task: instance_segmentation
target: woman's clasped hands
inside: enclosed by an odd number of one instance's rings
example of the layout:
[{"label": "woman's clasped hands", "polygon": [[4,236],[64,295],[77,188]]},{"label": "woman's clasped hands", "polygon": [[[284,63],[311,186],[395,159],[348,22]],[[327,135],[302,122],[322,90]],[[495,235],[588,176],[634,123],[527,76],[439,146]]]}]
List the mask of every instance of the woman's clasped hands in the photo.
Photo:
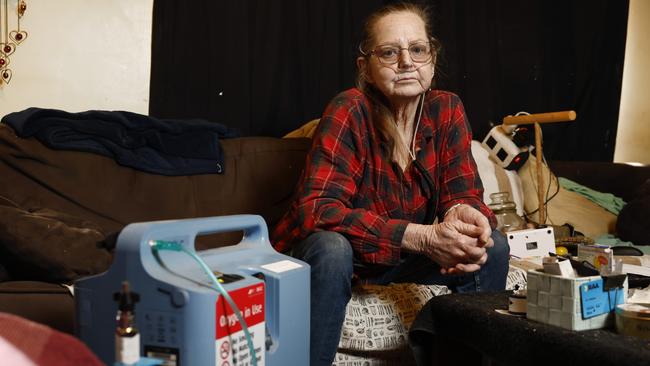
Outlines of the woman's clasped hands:
[{"label": "woman's clasped hands", "polygon": [[487,253],[486,249],[492,247],[494,244],[491,238],[491,229],[487,217],[471,206],[463,204],[453,208],[446,214],[442,223],[427,225],[410,224],[405,234],[412,240],[407,240],[406,248],[424,255],[440,265],[442,274],[453,274],[466,273],[478,271],[487,260]]}]

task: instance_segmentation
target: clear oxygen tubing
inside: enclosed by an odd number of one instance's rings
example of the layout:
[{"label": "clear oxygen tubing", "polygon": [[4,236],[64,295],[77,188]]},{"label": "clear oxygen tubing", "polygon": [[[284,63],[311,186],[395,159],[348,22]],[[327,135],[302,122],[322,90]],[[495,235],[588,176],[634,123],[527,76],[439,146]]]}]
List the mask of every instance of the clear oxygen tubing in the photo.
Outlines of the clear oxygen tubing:
[{"label": "clear oxygen tubing", "polygon": [[[243,329],[252,360],[252,365],[257,366],[257,361],[256,354],[250,333],[247,325],[239,309],[228,293],[219,282],[214,274],[200,257],[195,252],[176,242],[171,241],[153,240],[150,244],[154,253],[163,250],[180,252],[184,252],[193,258],[200,266],[214,284],[213,290],[214,289],[225,298],[236,316]],[[157,258],[160,260],[160,256],[154,256]]]}]

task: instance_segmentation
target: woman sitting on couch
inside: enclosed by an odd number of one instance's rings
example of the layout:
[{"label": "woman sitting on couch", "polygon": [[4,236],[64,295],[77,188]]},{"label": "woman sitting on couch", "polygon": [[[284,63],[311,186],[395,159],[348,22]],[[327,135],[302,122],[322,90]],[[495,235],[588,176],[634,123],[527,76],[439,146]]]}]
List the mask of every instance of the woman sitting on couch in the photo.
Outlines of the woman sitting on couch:
[{"label": "woman sitting on couch", "polygon": [[337,348],[347,303],[350,299],[353,275],[367,283],[409,282],[446,285],[458,292],[504,289],[508,265],[508,247],[504,237],[493,229],[495,218],[482,201],[482,185],[470,152],[471,134],[460,99],[451,93],[431,89],[438,44],[430,35],[428,17],[424,9],[412,4],[399,4],[382,8],[370,16],[365,26],[366,36],[359,49],[357,88],[348,90],[336,96],[326,109],[314,136],[295,202],[274,230],[273,241],[278,251],[287,252],[311,265],[311,365],[331,365]]}]

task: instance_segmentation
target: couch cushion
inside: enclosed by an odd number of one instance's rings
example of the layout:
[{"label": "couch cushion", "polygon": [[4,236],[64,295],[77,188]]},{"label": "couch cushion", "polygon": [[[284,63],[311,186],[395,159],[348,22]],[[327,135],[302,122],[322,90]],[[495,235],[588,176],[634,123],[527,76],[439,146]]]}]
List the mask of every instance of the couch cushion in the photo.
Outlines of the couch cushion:
[{"label": "couch cushion", "polygon": [[473,140],[471,146],[472,155],[477,165],[478,171],[484,188],[483,201],[487,204],[491,203],[490,195],[497,192],[508,192],[511,201],[515,203],[517,212],[521,216],[523,216],[523,192],[520,179],[515,171],[505,169],[495,162],[490,157],[489,151],[484,148],[479,141]]},{"label": "couch cushion", "polygon": [[[613,233],[616,220],[616,216],[590,200],[577,193],[569,191],[561,187],[555,177],[544,163],[542,168],[544,183],[543,189],[547,198],[547,223],[555,225],[571,224],[576,230],[591,238],[595,238],[603,234]],[[537,175],[536,171],[537,163],[535,158],[531,157],[519,171],[522,182],[524,194],[524,208],[528,214],[528,218],[536,222],[538,221]]]},{"label": "couch cushion", "polygon": [[285,139],[265,137],[253,137],[222,140],[226,173],[222,175],[212,174],[170,177],[146,173],[118,165],[112,159],[90,153],[51,150],[33,138],[23,139],[16,136],[8,126],[0,124],[0,187],[0,194],[24,209],[31,212],[46,208],[94,222],[106,233],[117,231],[128,223],[158,220],[238,214],[261,214],[270,226],[274,225],[287,208],[304,163],[305,156],[310,143],[308,139]]},{"label": "couch cushion", "polygon": [[15,207],[0,205],[0,252],[4,256],[3,261],[12,279],[36,279],[55,282],[70,282],[80,277],[99,273],[106,270],[111,263],[112,255],[102,244],[104,236],[99,227],[88,221],[81,219],[49,209],[42,209],[31,212]]},{"label": "couch cushion", "polygon": [[[434,296],[445,295],[451,293],[447,287],[438,285],[420,285],[412,283],[401,283],[384,286],[376,285],[360,285],[353,288],[352,296],[346,308],[346,314],[337,353],[333,365],[338,366],[360,365],[365,366],[409,365],[416,363],[408,346],[408,332],[418,312]],[[526,270],[510,265],[505,288],[509,290],[526,287]]]},{"label": "couch cushion", "polygon": [[447,287],[436,285],[419,285],[410,283],[382,285],[364,285],[355,287],[350,300],[346,308],[346,315],[338,348],[359,351],[395,350],[407,346],[407,331],[421,307],[433,296],[452,293]]},{"label": "couch cushion", "polygon": [[193,203],[197,216],[215,216],[237,214],[258,214],[264,218],[269,228],[273,228],[288,209],[293,197],[299,177],[304,167],[306,154],[311,143],[310,139],[288,139],[257,137],[222,140],[227,171],[223,176],[209,175],[192,177],[195,194]]},{"label": "couch cushion", "polygon": [[43,282],[31,281],[10,281],[0,283],[0,312],[12,313],[39,323],[45,324],[59,331],[71,334],[74,332],[74,299],[69,289],[62,285]]}]

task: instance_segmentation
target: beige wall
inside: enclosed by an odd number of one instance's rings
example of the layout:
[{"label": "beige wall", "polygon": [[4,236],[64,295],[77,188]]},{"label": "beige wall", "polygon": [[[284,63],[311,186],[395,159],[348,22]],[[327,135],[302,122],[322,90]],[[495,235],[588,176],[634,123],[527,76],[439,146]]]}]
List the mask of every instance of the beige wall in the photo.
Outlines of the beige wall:
[{"label": "beige wall", "polygon": [[617,136],[614,159],[617,162],[636,162],[650,164],[650,111],[650,0],[630,0],[630,5],[621,98]]},{"label": "beige wall", "polygon": [[[91,109],[126,110],[141,113],[148,113],[149,95],[151,32],[153,0],[29,0],[27,12],[21,22],[21,28],[30,34],[11,57],[12,78],[10,84],[0,89],[0,116],[32,106],[61,109],[73,112]],[[17,0],[9,0],[10,6],[14,6]],[[15,19],[8,23],[14,28]]]}]

